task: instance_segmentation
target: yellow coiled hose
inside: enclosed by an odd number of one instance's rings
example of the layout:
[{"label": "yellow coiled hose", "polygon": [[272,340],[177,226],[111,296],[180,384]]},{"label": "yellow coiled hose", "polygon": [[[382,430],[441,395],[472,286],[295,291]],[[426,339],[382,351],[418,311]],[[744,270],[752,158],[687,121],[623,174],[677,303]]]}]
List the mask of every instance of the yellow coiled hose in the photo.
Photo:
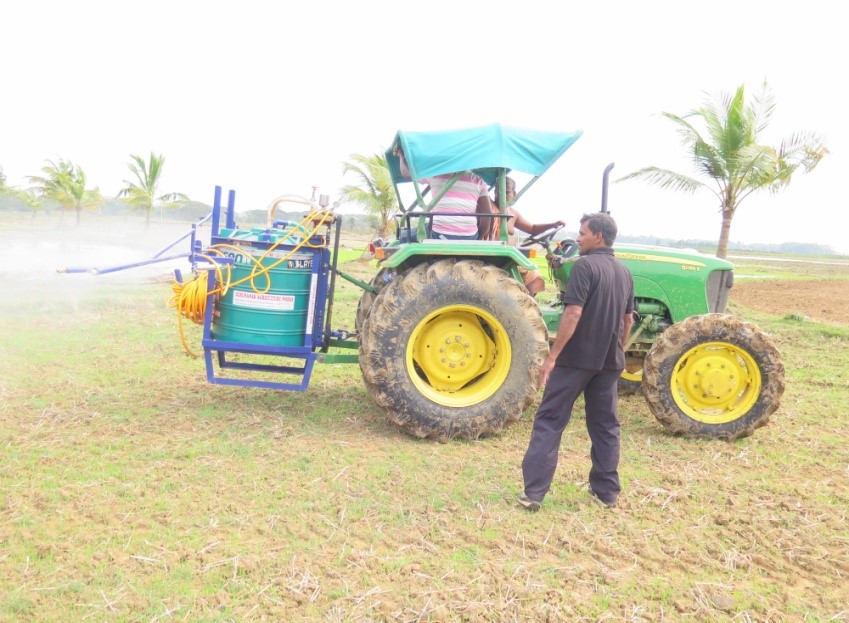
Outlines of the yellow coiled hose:
[{"label": "yellow coiled hose", "polygon": [[[211,265],[197,273],[193,279],[182,283],[176,280],[172,284],[173,295],[167,304],[176,308],[178,313],[178,326],[182,345],[186,353],[193,357],[201,356],[191,350],[187,342],[183,325],[183,317],[201,326],[205,317],[208,295],[224,296],[230,288],[249,281],[254,292],[261,294],[267,293],[271,286],[269,271],[275,268],[302,248],[320,248],[327,245],[311,243],[311,239],[325,223],[332,222],[333,212],[315,211],[309,214],[283,237],[277,241],[258,258],[246,255],[254,263],[250,275],[231,283],[231,267],[229,263],[221,265],[216,259],[224,256],[223,250],[230,249],[242,255],[244,249],[225,243],[209,246],[200,257]],[[304,234],[303,239],[287,254],[268,266],[261,263],[280,245],[285,242],[297,232]],[[214,270],[216,275],[216,289],[210,293],[208,289],[208,276],[210,270]],[[265,276],[264,287],[258,287],[256,279],[261,276]],[[306,226],[307,222],[314,225],[310,232]]]}]

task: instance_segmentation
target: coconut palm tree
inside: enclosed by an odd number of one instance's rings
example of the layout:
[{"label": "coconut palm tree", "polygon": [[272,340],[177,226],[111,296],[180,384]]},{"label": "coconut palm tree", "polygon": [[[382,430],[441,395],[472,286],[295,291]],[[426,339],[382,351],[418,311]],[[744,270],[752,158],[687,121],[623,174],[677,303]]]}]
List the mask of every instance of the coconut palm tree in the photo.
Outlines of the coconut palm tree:
[{"label": "coconut palm tree", "polygon": [[156,205],[160,208],[160,220],[162,216],[162,210],[175,202],[189,199],[184,193],[168,193],[158,196],[158,188],[165,159],[161,154],[157,155],[151,152],[148,162],[138,155],[131,155],[132,162],[128,163],[128,167],[135,177],[135,182],[124,180],[125,187],[118,193],[117,197],[127,197],[127,203],[143,212],[146,218],[146,227],[149,226],[151,212]]},{"label": "coconut palm tree", "polygon": [[31,211],[34,218],[37,210],[41,205],[41,201],[36,191],[31,188],[25,189],[21,189],[17,187],[8,185],[8,180],[2,167],[0,167],[0,197],[7,196],[18,201]]},{"label": "coconut palm tree", "polygon": [[382,154],[376,154],[369,156],[354,153],[350,155],[350,161],[343,162],[343,174],[354,173],[359,179],[359,185],[346,185],[339,191],[343,201],[359,205],[375,218],[378,236],[383,237],[387,235],[393,224],[392,216],[398,208],[398,203],[385,158]]},{"label": "coconut palm tree", "polygon": [[99,190],[86,190],[86,176],[83,170],[78,166],[61,158],[55,163],[49,160],[41,170],[44,175],[40,176],[28,176],[29,181],[34,185],[33,191],[42,199],[49,199],[55,201],[61,209],[74,209],[76,214],[76,223],[79,224],[82,207],[96,204],[100,195]]},{"label": "coconut palm tree", "polygon": [[33,188],[24,189],[12,188],[10,192],[28,209],[31,211],[31,217],[34,219],[38,211],[43,205],[42,200],[38,193]]},{"label": "coconut palm tree", "polygon": [[[677,125],[681,141],[692,160],[697,173],[703,180],[653,166],[641,169],[622,178],[618,181],[641,178],[661,187],[692,193],[703,188],[710,190],[718,198],[722,220],[716,255],[721,258],[726,257],[732,219],[742,201],[757,190],[766,190],[774,194],[787,186],[796,171],[810,172],[828,152],[820,137],[812,133],[797,133],[784,140],[777,148],[758,143],[759,136],[768,125],[775,108],[774,96],[765,81],[761,92],[750,103],[746,104],[744,84],[739,86],[733,96],[723,94],[682,117],[671,113],[662,114]],[[702,130],[696,128],[693,122],[697,122]]]}]

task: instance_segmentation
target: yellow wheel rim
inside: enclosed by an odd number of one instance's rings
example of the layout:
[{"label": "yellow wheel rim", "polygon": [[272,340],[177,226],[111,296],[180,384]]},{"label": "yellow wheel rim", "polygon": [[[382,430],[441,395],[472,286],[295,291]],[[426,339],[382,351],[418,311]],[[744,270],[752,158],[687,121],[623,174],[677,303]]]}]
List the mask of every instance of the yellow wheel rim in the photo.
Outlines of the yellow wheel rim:
[{"label": "yellow wheel rim", "polygon": [[707,342],[690,349],[678,361],[672,375],[672,394],[677,405],[689,418],[708,424],[721,424],[733,421],[745,415],[756,403],[761,390],[762,378],[758,365],[747,351],[725,342]]},{"label": "yellow wheel rim", "polygon": [[621,378],[625,380],[637,383],[641,383],[643,378],[643,369],[642,360],[636,364],[626,364],[626,367],[621,374]]},{"label": "yellow wheel rim", "polygon": [[437,404],[454,407],[470,406],[481,402],[493,395],[503,384],[509,372],[512,356],[510,340],[504,327],[495,317],[479,308],[463,305],[454,305],[441,308],[424,318],[413,330],[406,350],[406,363],[409,376],[420,393]]}]

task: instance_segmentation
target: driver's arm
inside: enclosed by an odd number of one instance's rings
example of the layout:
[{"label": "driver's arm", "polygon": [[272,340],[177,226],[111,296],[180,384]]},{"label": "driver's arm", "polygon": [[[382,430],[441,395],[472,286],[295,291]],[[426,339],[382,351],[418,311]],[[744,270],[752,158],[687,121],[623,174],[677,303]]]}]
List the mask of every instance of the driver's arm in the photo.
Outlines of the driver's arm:
[{"label": "driver's arm", "polygon": [[513,212],[516,218],[515,219],[514,226],[518,229],[531,235],[535,235],[557,227],[561,227],[565,225],[565,222],[561,220],[549,223],[534,224],[530,222],[517,211],[513,208]]}]

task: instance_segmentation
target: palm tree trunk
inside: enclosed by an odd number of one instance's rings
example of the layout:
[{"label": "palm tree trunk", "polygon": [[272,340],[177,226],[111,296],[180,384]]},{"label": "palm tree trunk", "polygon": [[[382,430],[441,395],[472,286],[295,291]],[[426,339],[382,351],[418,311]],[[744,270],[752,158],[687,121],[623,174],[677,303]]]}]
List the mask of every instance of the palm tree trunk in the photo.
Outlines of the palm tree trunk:
[{"label": "palm tree trunk", "polygon": [[389,217],[387,213],[382,213],[381,216],[380,230],[379,235],[384,238],[388,236],[389,232],[392,222]]},{"label": "palm tree trunk", "polygon": [[731,223],[733,216],[733,210],[729,210],[723,207],[722,212],[722,221],[719,238],[716,255],[716,257],[723,259],[727,257],[728,246],[730,233]]}]

